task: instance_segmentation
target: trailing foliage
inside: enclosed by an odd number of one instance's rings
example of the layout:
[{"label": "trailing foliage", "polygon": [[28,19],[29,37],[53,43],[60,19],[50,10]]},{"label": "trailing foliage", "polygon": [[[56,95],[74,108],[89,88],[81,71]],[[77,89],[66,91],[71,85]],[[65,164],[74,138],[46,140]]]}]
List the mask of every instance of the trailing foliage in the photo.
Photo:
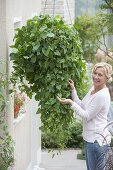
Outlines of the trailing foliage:
[{"label": "trailing foliage", "polygon": [[[74,120],[73,120],[72,124],[68,127],[68,131],[69,137],[66,143],[65,144],[65,148],[82,148],[83,144],[82,131],[82,123],[81,121],[77,121],[76,119]],[[42,143],[42,148],[46,148],[48,149],[55,148],[55,149],[60,147],[56,144],[55,145],[55,141],[54,143],[55,139],[50,132],[43,132],[42,135],[42,140],[41,145]]]},{"label": "trailing foliage", "polygon": [[9,167],[13,165],[14,161],[14,146],[13,146],[14,144],[12,139],[8,132],[8,129],[6,119],[6,115],[5,111],[6,103],[5,99],[4,95],[5,96],[4,92],[6,87],[6,81],[4,76],[0,71],[0,170],[8,170]]},{"label": "trailing foliage", "polygon": [[66,145],[67,148],[82,148],[83,147],[83,143],[82,130],[82,122],[75,119],[74,121],[73,119],[73,122],[69,128],[69,132],[70,136]]},{"label": "trailing foliage", "polygon": [[56,97],[57,95],[65,97],[69,97],[70,95],[68,87],[68,81],[70,77],[75,81],[75,85],[80,95],[84,93],[85,86],[84,82],[86,69],[85,63],[83,59],[83,52],[81,47],[81,43],[77,32],[74,28],[67,25],[64,22],[59,16],[51,17],[47,15],[41,15],[40,17],[36,16],[32,19],[28,20],[25,26],[18,30],[14,38],[15,41],[13,46],[12,44],[13,51],[10,55],[13,62],[14,71],[12,75],[12,82],[14,83],[20,80],[21,84],[21,90],[25,91],[29,97],[32,97],[33,93],[35,93],[35,99],[40,102],[40,108],[37,113],[41,113],[41,118],[42,124],[41,129],[42,131],[51,133],[54,139],[54,143],[58,145],[59,147],[63,147],[67,141],[69,136],[68,132],[68,128],[71,123],[73,118],[73,114],[69,107],[70,106],[62,106],[57,102]]}]

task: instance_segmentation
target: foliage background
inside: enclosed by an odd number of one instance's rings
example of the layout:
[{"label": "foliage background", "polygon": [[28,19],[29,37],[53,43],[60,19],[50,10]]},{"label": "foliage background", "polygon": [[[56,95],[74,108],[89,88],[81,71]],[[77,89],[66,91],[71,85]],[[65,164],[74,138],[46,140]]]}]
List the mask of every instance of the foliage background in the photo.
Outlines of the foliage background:
[{"label": "foliage background", "polygon": [[[7,83],[6,79],[6,75],[0,70],[0,170],[6,170],[11,166],[14,164],[14,144],[13,140],[8,131],[7,123],[6,118],[6,107],[7,103],[6,98],[6,92],[5,94],[6,90],[8,81]],[[3,67],[4,63],[0,62],[0,65],[2,65],[1,69]]]},{"label": "foliage background", "polygon": [[[112,59],[113,61],[113,56],[111,56],[110,52],[113,52],[113,42],[112,38],[113,34],[113,0],[102,0],[100,3],[100,7],[98,11],[93,15],[91,16],[86,13],[85,13],[81,16],[75,18],[75,20],[74,27],[78,30],[80,38],[81,38],[82,46],[84,54],[84,59],[89,63],[94,63],[98,62],[103,61],[103,60],[111,63],[112,64],[113,64]],[[96,57],[96,54],[98,49],[100,49],[102,53],[97,55],[100,57]],[[102,54],[103,52],[104,56],[102,58]]]}]

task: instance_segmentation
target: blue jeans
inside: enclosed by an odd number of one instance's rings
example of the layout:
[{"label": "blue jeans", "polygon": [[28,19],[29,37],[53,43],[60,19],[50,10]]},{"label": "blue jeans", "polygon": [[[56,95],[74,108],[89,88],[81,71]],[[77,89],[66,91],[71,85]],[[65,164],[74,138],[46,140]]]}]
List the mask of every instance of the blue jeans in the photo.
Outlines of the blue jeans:
[{"label": "blue jeans", "polygon": [[98,142],[96,140],[94,143],[90,143],[85,141],[85,152],[86,160],[87,170],[104,170],[105,162],[105,155],[108,149],[108,145],[106,145],[100,146]]}]

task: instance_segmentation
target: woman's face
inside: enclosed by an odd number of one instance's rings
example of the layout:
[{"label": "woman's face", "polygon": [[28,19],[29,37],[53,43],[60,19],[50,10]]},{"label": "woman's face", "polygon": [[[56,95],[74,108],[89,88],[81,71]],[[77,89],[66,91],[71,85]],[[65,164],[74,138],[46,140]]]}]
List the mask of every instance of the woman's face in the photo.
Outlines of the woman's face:
[{"label": "woman's face", "polygon": [[95,87],[101,87],[104,88],[102,87],[106,84],[107,80],[107,77],[105,76],[105,72],[103,68],[102,67],[98,67],[93,73],[92,77],[93,79],[93,83]]}]

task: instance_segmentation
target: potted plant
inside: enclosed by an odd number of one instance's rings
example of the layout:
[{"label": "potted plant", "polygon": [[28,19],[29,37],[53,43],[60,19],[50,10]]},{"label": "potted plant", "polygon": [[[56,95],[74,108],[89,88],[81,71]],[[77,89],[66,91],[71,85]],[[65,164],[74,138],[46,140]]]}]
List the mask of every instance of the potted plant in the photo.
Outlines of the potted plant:
[{"label": "potted plant", "polygon": [[25,101],[25,96],[23,94],[16,91],[14,93],[14,118],[17,118],[20,110],[23,105],[24,105]]}]

